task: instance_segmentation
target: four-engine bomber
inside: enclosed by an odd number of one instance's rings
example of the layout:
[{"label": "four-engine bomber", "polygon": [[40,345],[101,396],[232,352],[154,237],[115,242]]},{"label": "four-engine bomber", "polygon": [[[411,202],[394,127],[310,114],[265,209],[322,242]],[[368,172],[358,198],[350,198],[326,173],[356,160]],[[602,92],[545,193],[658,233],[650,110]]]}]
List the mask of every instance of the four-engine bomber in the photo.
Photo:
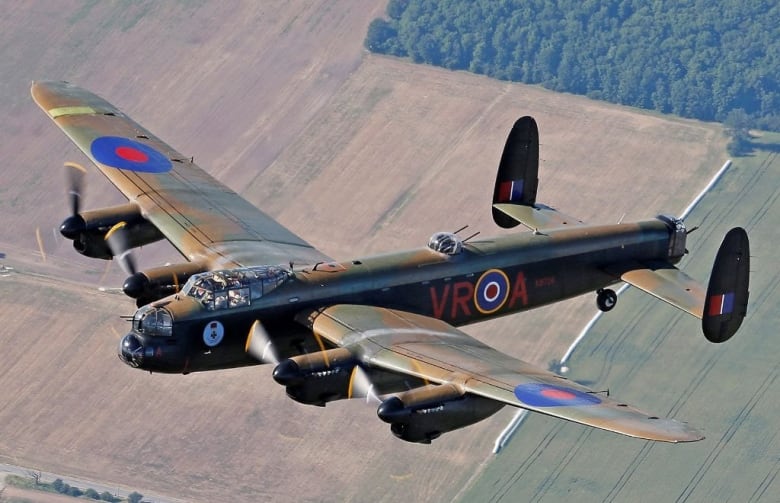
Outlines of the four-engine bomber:
[{"label": "four-engine bomber", "polygon": [[[116,259],[128,274],[122,290],[138,304],[131,329],[119,342],[119,358],[130,366],[151,372],[188,373],[268,363],[275,365],[273,377],[295,401],[315,405],[358,396],[377,399],[377,414],[401,440],[427,443],[444,433],[476,423],[508,405],[635,437],[670,442],[696,441],[704,437],[684,422],[659,418],[491,348],[456,327],[594,292],[601,311],[614,309],[618,296],[609,288],[622,280],[700,319],[705,337],[716,344],[728,340],[737,331],[748,309],[749,245],[746,231],[737,227],[728,232],[719,249],[707,288],[675,267],[686,252],[687,230],[681,220],[665,215],[639,222],[592,226],[537,202],[539,139],[535,119],[523,116],[513,125],[499,164],[491,206],[494,222],[504,230],[523,225],[531,232],[507,233],[490,239],[439,231],[421,248],[347,260],[331,259],[240,197],[105,100],[67,82],[33,82],[32,98],[126,197],[129,203],[105,209],[81,211],[81,198],[85,169],[68,162],[70,213],[60,230],[80,254],[101,259]],[[138,271],[131,249],[165,238],[184,256],[181,263]]]}]

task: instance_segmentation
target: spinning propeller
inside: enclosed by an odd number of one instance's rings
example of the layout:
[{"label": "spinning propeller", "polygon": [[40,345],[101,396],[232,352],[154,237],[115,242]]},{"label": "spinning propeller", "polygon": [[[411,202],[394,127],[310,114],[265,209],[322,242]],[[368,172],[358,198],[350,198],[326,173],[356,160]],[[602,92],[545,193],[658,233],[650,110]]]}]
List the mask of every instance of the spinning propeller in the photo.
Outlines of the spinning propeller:
[{"label": "spinning propeller", "polygon": [[113,226],[105,235],[106,242],[114,257],[119,263],[124,272],[131,276],[137,272],[135,261],[131,253],[129,243],[129,237],[126,222],[122,221]]},{"label": "spinning propeller", "polygon": [[86,171],[81,165],[71,162],[64,163],[65,168],[71,168],[66,171],[66,175],[68,183],[68,190],[71,212],[72,216],[78,214],[80,210],[80,201],[82,196]]},{"label": "spinning propeller", "polygon": [[373,383],[370,380],[365,370],[360,365],[356,365],[353,370],[350,378],[347,396],[348,399],[357,398],[365,399],[365,403],[377,405],[382,403],[382,399],[376,394]]},{"label": "spinning propeller", "polygon": [[266,363],[278,364],[279,360],[278,356],[271,340],[267,332],[259,320],[255,320],[250,330],[245,347],[245,351],[259,361]]},{"label": "spinning propeller", "polygon": [[80,233],[84,231],[86,226],[84,220],[80,214],[81,200],[83,193],[86,171],[81,165],[71,162],[66,162],[64,165],[66,169],[66,179],[68,199],[71,214],[60,226],[60,233],[65,237],[72,240],[76,239]]},{"label": "spinning propeller", "polygon": [[[64,162],[66,181],[67,196],[70,212],[70,216],[65,219],[60,227],[60,233],[68,239],[75,241],[81,237],[87,230],[87,224],[80,212],[86,177],[86,171],[84,167],[74,162]],[[130,275],[135,274],[136,270],[135,260],[130,253],[131,246],[126,221],[121,221],[112,227],[105,235],[106,244],[113,255],[118,261],[123,270]]]},{"label": "spinning propeller", "polygon": [[[263,363],[279,365],[281,362],[272,340],[260,321],[256,319],[249,331],[245,347],[246,352],[259,361]],[[374,386],[371,382],[365,370],[359,365],[355,365],[350,376],[347,392],[347,398],[358,398],[365,399],[366,403],[373,404],[380,404],[381,400],[374,390]],[[320,336],[315,333],[315,338],[324,356],[327,354]]]}]

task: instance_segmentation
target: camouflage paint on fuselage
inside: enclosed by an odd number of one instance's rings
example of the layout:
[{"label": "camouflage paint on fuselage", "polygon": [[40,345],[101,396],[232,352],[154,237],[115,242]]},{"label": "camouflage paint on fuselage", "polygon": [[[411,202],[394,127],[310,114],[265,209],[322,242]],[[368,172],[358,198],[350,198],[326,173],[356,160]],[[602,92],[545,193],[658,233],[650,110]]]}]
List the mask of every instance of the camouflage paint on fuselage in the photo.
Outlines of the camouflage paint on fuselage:
[{"label": "camouflage paint on fuselage", "polygon": [[[71,214],[59,229],[81,254],[98,258],[118,258],[129,276],[122,288],[140,307],[132,319],[132,331],[120,340],[119,356],[126,364],[150,371],[184,373],[275,362],[274,379],[298,402],[317,405],[353,396],[356,380],[368,381],[376,393],[387,396],[377,410],[379,418],[390,424],[392,433],[406,441],[428,443],[442,434],[483,420],[506,404],[631,436],[669,442],[691,442],[704,437],[684,423],[661,419],[604,396],[482,344],[454,327],[521,311],[596,290],[599,309],[611,310],[618,296],[605,287],[622,280],[702,319],[703,334],[712,342],[725,342],[735,333],[747,311],[750,244],[743,228],[732,229],[721,246],[707,290],[673,265],[684,255],[687,231],[681,220],[661,215],[653,221],[592,227],[535,201],[538,184],[538,128],[532,116],[518,118],[509,135],[497,174],[492,203],[494,222],[505,229],[522,224],[533,232],[468,242],[451,233],[434,233],[427,247],[337,263],[329,258],[199,168],[192,157],[180,154],[99,96],[65,82],[34,82],[30,90],[35,101],[112,183],[129,199],[127,204],[90,212],[79,212],[84,169],[69,162]],[[165,237],[188,262],[136,272],[128,251]]]},{"label": "camouflage paint on fuselage", "polygon": [[[296,269],[290,279],[249,306],[209,311],[193,297],[176,295],[152,304],[172,312],[173,328],[171,337],[152,337],[135,332],[147,352],[141,367],[152,371],[182,373],[257,364],[246,352],[245,343],[252,324],[259,320],[285,356],[315,350],[310,332],[294,321],[295,315],[305,309],[337,304],[359,304],[390,308],[433,317],[457,326],[522,311],[597,290],[617,282],[618,278],[605,272],[603,268],[616,264],[670,259],[668,252],[671,229],[661,219],[637,223],[573,228],[539,234],[528,232],[467,243],[459,254],[447,255],[424,248]],[[224,326],[224,337],[213,347],[204,343],[203,334],[214,321]]]}]

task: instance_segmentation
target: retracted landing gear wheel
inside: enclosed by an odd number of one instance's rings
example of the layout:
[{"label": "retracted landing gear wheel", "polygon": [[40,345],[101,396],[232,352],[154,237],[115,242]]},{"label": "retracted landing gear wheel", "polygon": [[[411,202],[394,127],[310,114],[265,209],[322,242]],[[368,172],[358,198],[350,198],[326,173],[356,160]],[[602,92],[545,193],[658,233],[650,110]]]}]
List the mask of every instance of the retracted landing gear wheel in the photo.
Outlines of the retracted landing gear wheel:
[{"label": "retracted landing gear wheel", "polygon": [[601,289],[597,291],[597,305],[600,310],[604,312],[607,312],[611,310],[615,307],[617,300],[617,296],[616,292],[610,289]]}]

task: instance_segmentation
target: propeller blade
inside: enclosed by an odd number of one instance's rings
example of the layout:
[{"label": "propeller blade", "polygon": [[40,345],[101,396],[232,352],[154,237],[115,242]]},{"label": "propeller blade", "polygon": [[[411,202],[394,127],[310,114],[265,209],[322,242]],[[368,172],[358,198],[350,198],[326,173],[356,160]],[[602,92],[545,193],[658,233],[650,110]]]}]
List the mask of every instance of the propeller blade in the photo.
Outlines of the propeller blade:
[{"label": "propeller blade", "polygon": [[106,234],[105,239],[114,257],[119,263],[125,273],[129,275],[134,275],[137,271],[135,261],[131,253],[129,246],[129,241],[126,226],[126,222],[119,222],[110,229]]},{"label": "propeller blade", "polygon": [[347,398],[358,398],[365,399],[366,403],[379,405],[382,401],[375,392],[374,387],[364,369],[357,364],[354,368],[350,377]]},{"label": "propeller blade", "polygon": [[42,259],[42,260],[45,264],[46,261],[46,254],[44,249],[43,242],[40,231],[40,227],[36,227],[36,238],[39,249]]},{"label": "propeller blade", "polygon": [[63,165],[68,168],[66,171],[68,195],[71,212],[71,215],[78,215],[80,208],[80,203],[83,193],[86,170],[79,164],[72,162],[67,162]]},{"label": "propeller blade", "polygon": [[328,356],[327,349],[321,335],[315,331],[313,331],[312,334],[318,345],[321,353],[322,353],[326,366],[330,368],[330,361]]},{"label": "propeller blade", "polygon": [[244,350],[259,361],[266,363],[278,364],[279,360],[278,356],[271,340],[267,332],[259,320],[255,320],[249,332]]}]

